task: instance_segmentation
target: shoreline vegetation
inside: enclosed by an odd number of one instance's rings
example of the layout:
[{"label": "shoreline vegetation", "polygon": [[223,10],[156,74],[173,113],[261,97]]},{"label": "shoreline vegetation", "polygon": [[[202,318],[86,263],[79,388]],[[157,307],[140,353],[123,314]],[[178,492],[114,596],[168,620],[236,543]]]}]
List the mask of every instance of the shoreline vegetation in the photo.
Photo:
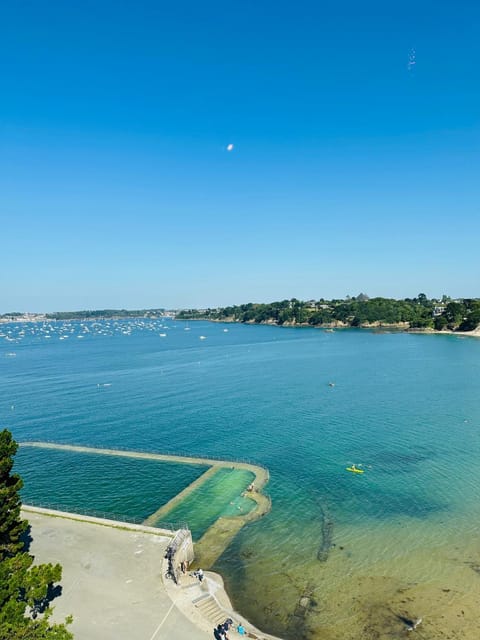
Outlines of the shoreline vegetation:
[{"label": "shoreline vegetation", "polygon": [[177,313],[175,318],[186,320],[203,320],[300,327],[310,326],[330,330],[346,328],[379,328],[423,332],[451,332],[474,335],[480,324],[480,299],[474,298],[452,299],[444,295],[441,300],[427,298],[425,294],[420,293],[416,298],[408,298],[400,300],[379,297],[371,298],[362,293],[357,296],[331,300],[326,299],[302,301],[295,298],[271,303],[251,303],[235,306],[214,309],[184,310]]},{"label": "shoreline vegetation", "polygon": [[15,322],[87,321],[135,318],[154,319],[203,320],[218,322],[252,324],[263,324],[288,327],[314,327],[329,330],[348,328],[378,328],[426,333],[451,333],[478,336],[480,332],[480,298],[465,298],[453,299],[445,295],[440,299],[429,299],[422,292],[415,298],[396,299],[379,297],[370,298],[365,294],[361,293],[355,297],[328,300],[324,299],[303,301],[295,298],[268,303],[250,303],[225,307],[195,309],[167,310],[163,308],[135,310],[117,310],[107,309],[99,310],[65,311],[45,314],[13,312],[0,315],[0,323]]}]

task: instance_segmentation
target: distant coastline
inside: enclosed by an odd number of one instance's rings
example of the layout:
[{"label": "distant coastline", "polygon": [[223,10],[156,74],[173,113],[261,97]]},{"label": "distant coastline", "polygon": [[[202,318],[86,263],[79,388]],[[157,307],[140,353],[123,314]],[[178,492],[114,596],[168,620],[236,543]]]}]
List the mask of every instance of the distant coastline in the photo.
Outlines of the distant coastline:
[{"label": "distant coastline", "polygon": [[285,323],[281,325],[271,322],[242,322],[238,320],[228,319],[223,320],[204,318],[191,318],[190,321],[206,321],[216,323],[259,325],[275,326],[289,328],[313,328],[329,332],[348,330],[353,328],[364,330],[373,330],[377,329],[383,333],[410,333],[424,335],[449,335],[473,337],[480,337],[480,326],[470,331],[448,330],[450,329],[438,330],[431,328],[417,328],[408,326],[408,323],[401,323],[387,324],[377,323],[365,324],[354,327],[344,324],[331,324],[317,325],[313,326],[307,323]]},{"label": "distant coastline", "polygon": [[329,300],[325,299],[302,301],[295,298],[269,303],[250,303],[225,307],[194,309],[176,309],[168,310],[164,308],[132,310],[122,309],[110,309],[56,312],[52,313],[24,313],[14,312],[0,315],[0,323],[13,322],[97,321],[102,320],[144,319],[155,320],[167,319],[174,320],[203,320],[217,322],[270,325],[288,327],[311,327],[327,330],[353,328],[374,329],[477,336],[480,329],[480,298],[453,299],[445,295],[440,299],[428,299],[425,294],[399,300],[379,297],[369,298],[365,293],[354,297]]},{"label": "distant coastline", "polygon": [[118,320],[121,319],[146,318],[152,319],[171,318],[175,318],[175,312],[162,309],[142,309],[140,310],[112,309],[96,310],[66,311],[48,313],[26,312],[13,312],[0,314],[0,323],[13,322],[35,322],[68,321],[90,321],[112,319]]},{"label": "distant coastline", "polygon": [[237,322],[247,324],[262,324],[289,327],[312,327],[328,330],[351,328],[380,329],[402,331],[415,331],[429,333],[449,333],[473,335],[480,325],[480,299],[474,298],[452,299],[444,295],[441,300],[427,298],[425,294],[420,294],[415,298],[408,298],[400,300],[379,297],[369,298],[365,293],[357,296],[330,300],[325,299],[302,301],[295,298],[268,303],[251,303],[215,309],[192,309],[179,311],[175,317],[180,320],[207,320],[221,322]]}]

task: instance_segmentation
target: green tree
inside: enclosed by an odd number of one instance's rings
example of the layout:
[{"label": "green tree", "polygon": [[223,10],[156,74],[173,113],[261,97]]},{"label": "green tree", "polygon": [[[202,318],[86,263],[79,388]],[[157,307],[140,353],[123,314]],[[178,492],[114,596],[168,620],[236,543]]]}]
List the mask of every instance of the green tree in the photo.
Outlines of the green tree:
[{"label": "green tree", "polygon": [[291,322],[293,318],[293,314],[292,310],[288,308],[285,308],[280,310],[278,317],[278,323],[281,325],[287,322]]},{"label": "green tree", "polygon": [[463,303],[450,302],[447,305],[444,313],[443,314],[446,319],[448,324],[448,328],[455,329],[463,320],[466,314],[466,309]]},{"label": "green tree", "polygon": [[21,504],[19,492],[22,486],[22,479],[16,474],[12,474],[13,459],[18,447],[9,430],[3,430],[0,434],[0,640],[70,640],[74,637],[67,629],[65,624],[50,624],[51,611],[50,604],[55,585],[61,578],[61,566],[49,564],[32,566],[34,558],[25,551],[25,544],[22,538],[28,528],[28,522],[21,519],[20,512]]},{"label": "green tree", "polygon": [[308,320],[309,324],[313,325],[317,325],[326,324],[332,322],[332,315],[329,309],[320,309],[315,312],[310,316]]},{"label": "green tree", "polygon": [[477,310],[471,312],[462,322],[459,326],[459,330],[464,331],[472,331],[476,329],[480,324],[480,309],[475,309]]},{"label": "green tree", "polygon": [[13,458],[18,448],[9,431],[3,430],[0,434],[0,562],[5,558],[13,556],[23,548],[21,537],[29,523],[20,519],[21,502],[19,492],[24,484],[19,475],[11,473],[13,466]]},{"label": "green tree", "polygon": [[434,322],[434,328],[437,330],[443,330],[447,327],[448,323],[447,319],[442,315],[435,317]]}]

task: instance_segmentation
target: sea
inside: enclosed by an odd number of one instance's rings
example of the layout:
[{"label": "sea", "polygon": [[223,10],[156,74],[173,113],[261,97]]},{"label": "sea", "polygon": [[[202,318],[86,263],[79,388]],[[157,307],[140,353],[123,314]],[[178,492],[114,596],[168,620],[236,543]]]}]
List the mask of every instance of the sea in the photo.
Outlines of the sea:
[{"label": "sea", "polygon": [[[122,320],[20,323],[0,324],[0,428],[8,428],[18,442],[37,441],[248,460],[267,466],[270,472],[271,513],[242,530],[212,568],[222,575],[234,607],[262,630],[288,640],[347,640],[355,638],[404,638],[411,624],[422,638],[478,638],[480,629],[477,615],[480,592],[480,338],[353,329],[331,330],[143,318]],[[94,456],[88,460],[70,452],[19,447],[14,468],[24,477],[23,501],[55,505],[85,512],[103,511],[142,519],[202,472],[202,468],[171,467],[171,473],[156,474],[153,463],[145,460],[140,468],[133,460]],[[353,464],[365,473],[346,471]]]}]

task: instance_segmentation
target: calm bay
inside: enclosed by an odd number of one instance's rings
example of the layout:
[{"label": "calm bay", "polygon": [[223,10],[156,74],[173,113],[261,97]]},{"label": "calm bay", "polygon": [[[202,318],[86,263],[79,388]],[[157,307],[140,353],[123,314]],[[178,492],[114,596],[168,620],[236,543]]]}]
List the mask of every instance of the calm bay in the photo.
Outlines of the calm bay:
[{"label": "calm bay", "polygon": [[[405,619],[423,617],[424,638],[476,637],[476,604],[480,595],[480,467],[480,339],[462,337],[350,330],[330,332],[314,329],[139,319],[95,322],[20,323],[0,325],[0,424],[11,430],[17,441],[48,440],[60,443],[253,460],[269,467],[272,513],[243,529],[213,568],[222,574],[235,606],[260,628],[287,638],[313,638],[404,637]],[[15,466],[25,479],[24,500],[92,511],[110,507],[122,515],[119,486],[130,483],[130,495],[123,514],[143,517],[174,492],[174,482],[187,483],[196,476],[178,469],[169,484],[154,477],[153,465],[143,467],[137,483],[131,484],[132,466],[101,459],[100,486],[92,466],[79,459],[20,448]],[[345,471],[354,462],[364,474]]]}]

